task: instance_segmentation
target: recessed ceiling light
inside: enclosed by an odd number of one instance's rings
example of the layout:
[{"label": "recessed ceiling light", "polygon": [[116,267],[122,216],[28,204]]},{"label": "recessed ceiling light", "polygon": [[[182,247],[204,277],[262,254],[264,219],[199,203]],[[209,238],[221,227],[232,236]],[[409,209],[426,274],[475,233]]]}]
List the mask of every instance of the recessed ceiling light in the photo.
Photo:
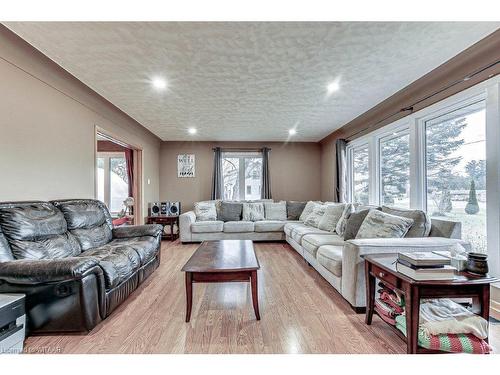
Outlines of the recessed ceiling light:
[{"label": "recessed ceiling light", "polygon": [[296,133],[296,129],[292,129],[294,128],[290,129],[289,130],[289,135],[295,135]]},{"label": "recessed ceiling light", "polygon": [[167,82],[164,78],[160,77],[154,77],[151,82],[152,85],[155,89],[160,90],[165,90],[167,87]]},{"label": "recessed ceiling light", "polygon": [[332,81],[334,82],[329,83],[327,87],[327,90],[329,94],[333,94],[331,93],[338,91],[340,88],[339,83],[336,81]]},{"label": "recessed ceiling light", "polygon": [[193,128],[189,128],[188,131],[188,133],[193,135],[197,133],[197,129]]}]

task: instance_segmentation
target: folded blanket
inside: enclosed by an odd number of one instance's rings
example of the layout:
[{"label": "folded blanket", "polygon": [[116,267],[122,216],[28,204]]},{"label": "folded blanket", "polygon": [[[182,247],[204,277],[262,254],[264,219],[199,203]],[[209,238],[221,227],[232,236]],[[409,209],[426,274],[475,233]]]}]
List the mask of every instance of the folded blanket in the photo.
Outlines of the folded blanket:
[{"label": "folded blanket", "polygon": [[[418,345],[424,348],[448,352],[459,353],[484,354],[490,353],[492,349],[487,342],[479,338],[472,334],[450,334],[450,333],[435,335],[429,335],[419,326],[418,337]],[[406,319],[404,315],[398,315],[395,319],[397,328],[406,336]]]},{"label": "folded blanket", "polygon": [[396,326],[396,321],[394,317],[386,315],[384,311],[380,309],[376,304],[374,308],[377,313],[378,313],[379,317],[387,323],[394,326],[395,324]]},{"label": "folded blanket", "polygon": [[457,303],[449,299],[426,299],[421,301],[420,310],[420,327],[429,335],[435,335],[448,333],[453,334],[473,334],[481,339],[485,339],[488,335],[488,322],[483,318],[473,313]]},{"label": "folded blanket", "polygon": [[380,294],[380,299],[392,308],[396,314],[401,314],[404,312],[404,308],[400,306],[391,298],[390,294],[383,290]]},{"label": "folded blanket", "polygon": [[402,292],[398,291],[386,286],[386,285],[381,282],[380,281],[378,285],[381,289],[378,290],[379,293],[386,292],[389,296],[392,301],[397,305],[403,307],[405,303],[404,302],[404,295]]},{"label": "folded blanket", "polygon": [[396,314],[394,311],[394,309],[392,308],[383,301],[377,298],[375,301],[375,307],[378,308],[378,311],[388,317],[394,318]]}]

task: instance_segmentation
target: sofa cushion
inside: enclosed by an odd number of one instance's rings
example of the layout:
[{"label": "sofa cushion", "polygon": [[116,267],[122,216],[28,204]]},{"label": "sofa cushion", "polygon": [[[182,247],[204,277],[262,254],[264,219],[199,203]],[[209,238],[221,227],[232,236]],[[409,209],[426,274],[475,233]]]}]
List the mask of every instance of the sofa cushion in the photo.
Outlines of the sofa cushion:
[{"label": "sofa cushion", "polygon": [[217,221],[217,212],[216,203],[213,201],[203,201],[201,202],[196,202],[194,206],[194,211],[196,216],[196,220],[204,222],[207,221]]},{"label": "sofa cushion", "polygon": [[247,221],[256,221],[263,220],[265,219],[264,212],[264,203],[259,202],[257,203],[243,203],[243,209],[242,220]]},{"label": "sofa cushion", "polygon": [[197,221],[191,224],[191,231],[194,233],[206,233],[223,232],[224,222],[220,221]]},{"label": "sofa cushion", "polygon": [[332,203],[326,205],[325,213],[321,218],[318,224],[318,228],[326,231],[333,232],[335,231],[337,222],[341,218],[345,205],[341,203]]},{"label": "sofa cushion", "polygon": [[255,222],[255,232],[283,232],[284,230],[285,225],[289,223],[300,223],[297,221],[289,222],[285,221],[271,220],[263,220],[265,221],[261,221]]},{"label": "sofa cushion", "polygon": [[315,207],[322,203],[315,201],[308,201],[305,206],[299,218],[300,221],[305,221],[308,216],[312,213]]},{"label": "sofa cushion", "polygon": [[300,227],[304,226],[304,224],[302,222],[298,221],[294,221],[286,223],[285,224],[283,229],[286,235],[291,236],[294,229]]},{"label": "sofa cushion", "polygon": [[406,218],[389,214],[376,210],[370,210],[360,227],[355,239],[372,238],[403,238],[413,223],[413,219]]},{"label": "sofa cushion", "polygon": [[316,258],[319,264],[338,277],[342,277],[342,256],[343,246],[335,245],[326,245],[320,247],[317,252]]},{"label": "sofa cushion", "polygon": [[346,241],[356,238],[356,236],[362,223],[366,217],[370,210],[366,209],[358,212],[351,213],[346,223],[343,239]]},{"label": "sofa cushion", "polygon": [[239,233],[250,232],[254,232],[254,222],[250,221],[228,221],[230,222],[225,222],[223,227],[223,231],[229,233]]},{"label": "sofa cushion", "polygon": [[64,216],[55,206],[48,202],[38,202],[22,203],[22,202],[4,207],[0,207],[0,223],[3,232],[8,240],[23,240],[31,241],[44,239],[63,234],[67,232],[67,225]]},{"label": "sofa cushion", "polygon": [[8,203],[0,205],[0,224],[4,237],[10,248],[13,259],[50,259],[72,257],[80,254],[81,248],[78,242],[72,234],[67,231],[67,225],[63,213],[52,204],[48,202],[21,202],[17,203]]},{"label": "sofa cushion", "polygon": [[342,238],[336,234],[330,232],[326,232],[328,233],[310,234],[304,235],[301,240],[301,244],[305,250],[315,256],[317,251],[320,246],[327,245],[336,245],[343,246],[344,242]]},{"label": "sofa cushion", "polygon": [[122,238],[112,240],[107,246],[112,247],[128,247],[133,249],[139,256],[142,265],[144,265],[153,258],[156,254],[160,239],[159,237],[145,236],[140,237]]},{"label": "sofa cushion", "polygon": [[335,231],[339,236],[343,236],[344,234],[347,221],[352,212],[354,212],[354,205],[349,203],[345,205],[343,212],[337,223]]},{"label": "sofa cushion", "polygon": [[286,205],[287,211],[287,220],[299,220],[300,216],[302,213],[305,207],[307,202],[293,201],[287,201]]},{"label": "sofa cushion", "polygon": [[68,228],[78,241],[81,247],[82,251],[102,246],[106,244],[112,240],[112,224],[109,212],[103,203],[97,200],[85,199],[79,200],[67,200],[53,201],[54,205],[63,213],[68,224]]},{"label": "sofa cushion", "polygon": [[285,221],[287,218],[287,214],[286,201],[282,201],[280,202],[264,202],[265,216],[265,220],[276,220]]},{"label": "sofa cushion", "polygon": [[312,227],[318,228],[319,224],[319,222],[324,215],[326,210],[327,206],[322,204],[317,204],[314,208],[312,212],[307,216],[304,222],[304,224],[305,224]]},{"label": "sofa cushion", "polygon": [[140,268],[141,263],[139,255],[131,247],[125,246],[117,246],[116,244],[112,246],[107,245],[84,252],[80,256],[96,260],[99,265],[103,270],[105,282],[105,286],[107,290],[114,288],[124,281]]},{"label": "sofa cushion", "polygon": [[237,221],[241,220],[243,204],[238,202],[230,202],[222,201],[220,204],[218,214],[218,219],[225,222],[230,221]]},{"label": "sofa cushion", "polygon": [[297,243],[301,244],[302,237],[305,235],[310,234],[320,233],[323,234],[328,234],[328,232],[320,230],[320,229],[304,225],[302,225],[302,226],[294,228],[295,229],[291,232],[291,236]]},{"label": "sofa cushion", "polygon": [[381,211],[393,215],[412,219],[413,223],[412,225],[404,237],[425,237],[429,236],[431,229],[431,221],[428,215],[424,211],[420,210],[407,209],[391,207],[383,206]]}]

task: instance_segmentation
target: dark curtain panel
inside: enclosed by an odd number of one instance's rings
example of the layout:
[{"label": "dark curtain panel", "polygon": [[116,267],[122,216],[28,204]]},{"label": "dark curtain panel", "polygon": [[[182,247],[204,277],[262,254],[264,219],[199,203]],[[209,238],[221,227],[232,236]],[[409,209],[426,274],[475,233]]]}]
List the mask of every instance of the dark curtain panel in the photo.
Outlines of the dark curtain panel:
[{"label": "dark curtain panel", "polygon": [[216,147],[214,150],[214,164],[212,180],[212,188],[211,199],[215,200],[216,199],[223,199],[223,182],[222,159],[222,151],[220,147]]},{"label": "dark curtain panel", "polygon": [[262,150],[262,174],[261,197],[263,199],[272,199],[271,186],[269,168],[269,159],[270,149],[265,146]]},{"label": "dark curtain panel", "polygon": [[126,148],[124,151],[125,155],[127,173],[128,181],[128,195],[129,197],[133,197],[133,191],[134,181],[133,172],[134,168],[133,159],[133,150],[131,149]]},{"label": "dark curtain panel", "polygon": [[347,198],[347,158],[346,151],[347,141],[344,139],[337,139],[335,144],[336,148],[336,178],[335,197],[336,201],[341,203],[346,202]]}]

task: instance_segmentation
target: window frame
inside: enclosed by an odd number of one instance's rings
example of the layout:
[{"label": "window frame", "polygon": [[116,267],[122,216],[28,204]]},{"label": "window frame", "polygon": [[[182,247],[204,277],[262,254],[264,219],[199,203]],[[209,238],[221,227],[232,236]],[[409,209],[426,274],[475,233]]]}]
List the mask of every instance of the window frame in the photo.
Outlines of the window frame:
[{"label": "window frame", "polygon": [[[236,152],[232,151],[222,151],[222,159],[230,158],[239,159],[238,170],[238,176],[239,194],[238,201],[242,201],[246,200],[245,171],[245,159],[259,158],[262,159],[263,157],[262,152],[254,151],[240,151]],[[223,183],[224,187],[224,172],[222,177]],[[260,197],[262,197],[262,188],[261,186]],[[261,185],[262,183],[262,170],[261,172]]]},{"label": "window frame", "polygon": [[380,205],[382,200],[381,193],[381,153],[380,141],[394,132],[407,131],[410,139],[410,208],[426,210],[427,206],[426,136],[426,123],[431,120],[472,105],[484,101],[486,113],[486,179],[487,201],[488,208],[486,214],[487,240],[487,252],[489,259],[491,273],[496,276],[500,276],[500,254],[498,250],[500,246],[500,151],[498,147],[500,142],[500,91],[500,76],[495,76],[449,97],[376,130],[364,135],[349,142],[346,148],[347,168],[347,200],[352,203],[353,189],[352,151],[362,145],[368,144],[370,161],[369,166],[369,204]]}]

